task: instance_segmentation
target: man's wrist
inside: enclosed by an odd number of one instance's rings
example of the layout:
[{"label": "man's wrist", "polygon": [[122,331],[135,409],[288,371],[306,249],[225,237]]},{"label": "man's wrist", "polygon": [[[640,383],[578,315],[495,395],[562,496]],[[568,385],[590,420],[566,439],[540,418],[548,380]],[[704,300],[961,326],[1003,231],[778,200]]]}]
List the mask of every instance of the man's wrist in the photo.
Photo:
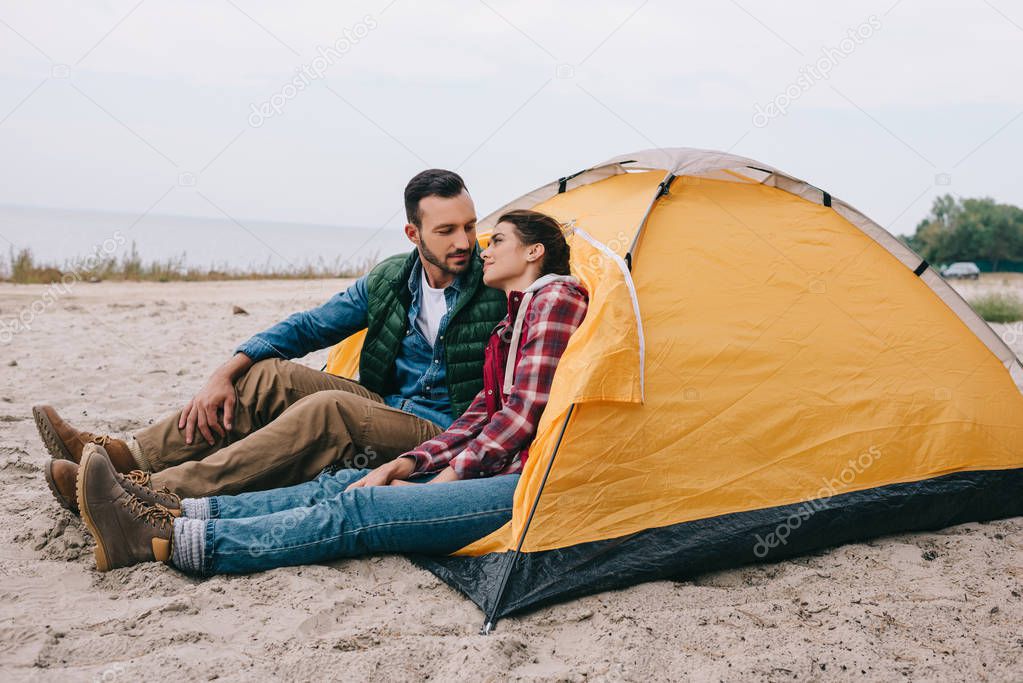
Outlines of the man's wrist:
[{"label": "man's wrist", "polygon": [[249,368],[253,365],[253,361],[246,353],[238,351],[230,359],[218,368],[215,372],[230,381],[234,381]]}]

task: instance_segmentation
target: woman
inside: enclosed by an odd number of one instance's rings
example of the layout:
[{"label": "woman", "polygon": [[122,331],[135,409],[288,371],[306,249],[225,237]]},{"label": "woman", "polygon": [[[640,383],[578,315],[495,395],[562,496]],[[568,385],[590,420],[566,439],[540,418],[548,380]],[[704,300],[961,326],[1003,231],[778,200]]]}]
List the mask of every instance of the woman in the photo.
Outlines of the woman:
[{"label": "woman", "polygon": [[118,478],[102,447],[91,443],[83,454],[77,482],[77,494],[83,520],[95,538],[97,566],[101,571],[159,559],[193,574],[240,573],[382,552],[448,554],[496,529],[510,519],[514,491],[547,400],[557,363],[570,337],[586,315],[587,294],[569,274],[569,248],[558,222],[542,213],[519,210],[502,215],[483,254],[484,283],[507,293],[509,313],[493,332],[485,352],[484,387],[464,414],[439,436],[373,470],[344,469],[296,486],[231,496],[181,500],[180,508],[165,507],[150,490]]}]

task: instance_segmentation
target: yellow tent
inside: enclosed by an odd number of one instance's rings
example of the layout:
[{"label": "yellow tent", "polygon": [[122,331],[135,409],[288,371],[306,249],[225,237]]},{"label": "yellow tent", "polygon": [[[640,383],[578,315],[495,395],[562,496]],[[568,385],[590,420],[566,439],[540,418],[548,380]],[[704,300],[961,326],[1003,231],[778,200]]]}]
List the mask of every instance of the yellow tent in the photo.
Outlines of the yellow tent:
[{"label": "yellow tent", "polygon": [[[573,269],[591,292],[591,309],[565,352],[519,487],[511,523],[448,558],[414,558],[479,604],[491,623],[502,615],[578,595],[663,577],[681,577],[742,563],[776,559],[855,539],[1023,514],[1023,369],[1012,351],[927,263],[873,221],[830,194],[758,162],[723,153],[668,148],[625,155],[544,186],[498,209],[480,224],[486,229],[506,209],[536,208],[572,226]],[[357,341],[335,350],[329,370],[351,372]]]}]

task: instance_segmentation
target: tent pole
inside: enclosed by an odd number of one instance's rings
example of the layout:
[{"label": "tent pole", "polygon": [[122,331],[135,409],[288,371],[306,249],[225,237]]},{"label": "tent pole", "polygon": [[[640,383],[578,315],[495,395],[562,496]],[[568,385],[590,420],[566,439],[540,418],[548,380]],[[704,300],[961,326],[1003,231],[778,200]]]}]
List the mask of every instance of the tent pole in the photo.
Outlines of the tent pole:
[{"label": "tent pole", "polygon": [[673,172],[669,171],[658,186],[657,190],[641,220],[632,243],[626,255],[625,259],[629,266],[632,271],[633,255],[654,206],[660,198],[668,194],[671,184],[676,178]]},{"label": "tent pole", "polygon": [[569,409],[539,487],[523,529],[514,552],[505,557],[503,572],[496,599],[486,620],[480,631],[480,635],[488,635],[493,629],[504,593],[508,584],[513,567],[520,553],[526,536],[538,506],[539,500],[547,481],[567,427],[576,405],[574,402]]}]

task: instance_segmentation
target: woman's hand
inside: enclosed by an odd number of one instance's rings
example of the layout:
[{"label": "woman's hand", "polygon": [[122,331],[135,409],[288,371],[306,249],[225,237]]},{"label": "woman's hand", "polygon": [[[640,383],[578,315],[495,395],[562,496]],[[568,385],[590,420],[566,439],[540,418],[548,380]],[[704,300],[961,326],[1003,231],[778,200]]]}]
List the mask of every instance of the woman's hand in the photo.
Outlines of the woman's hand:
[{"label": "woman's hand", "polygon": [[392,461],[379,466],[361,479],[349,485],[345,490],[347,492],[359,487],[386,486],[398,480],[404,480],[412,474],[416,463],[410,458],[400,457]]},{"label": "woman's hand", "polygon": [[452,467],[448,466],[427,483],[443,483],[447,482],[458,481],[458,476]]}]

